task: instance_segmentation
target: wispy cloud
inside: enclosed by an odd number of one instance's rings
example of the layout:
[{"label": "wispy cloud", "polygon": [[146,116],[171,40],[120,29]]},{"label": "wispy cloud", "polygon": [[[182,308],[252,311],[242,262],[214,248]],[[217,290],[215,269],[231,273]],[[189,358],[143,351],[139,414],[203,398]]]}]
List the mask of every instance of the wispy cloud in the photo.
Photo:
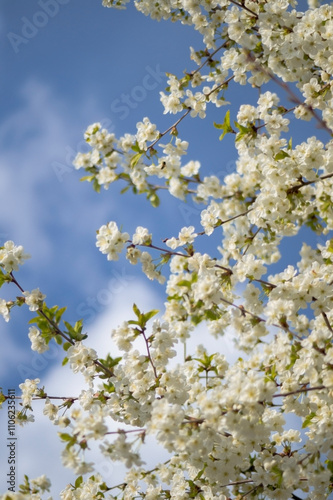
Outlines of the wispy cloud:
[{"label": "wispy cloud", "polygon": [[43,204],[51,189],[51,173],[48,167],[50,160],[56,153],[59,146],[67,142],[65,122],[67,115],[60,110],[65,110],[65,103],[61,103],[53,94],[51,88],[36,80],[30,80],[23,83],[20,92],[22,106],[4,119],[0,126],[0,144],[1,148],[0,161],[3,166],[1,170],[0,197],[1,201],[0,224],[9,235],[20,242],[24,242],[37,251],[39,256],[47,255],[50,249],[50,242],[41,225],[45,208]]}]

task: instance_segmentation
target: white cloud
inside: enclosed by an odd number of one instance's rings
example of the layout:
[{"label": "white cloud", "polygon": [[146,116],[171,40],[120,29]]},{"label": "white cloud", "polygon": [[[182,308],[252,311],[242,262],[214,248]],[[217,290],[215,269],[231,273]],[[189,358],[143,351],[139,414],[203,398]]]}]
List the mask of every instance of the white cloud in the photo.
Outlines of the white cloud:
[{"label": "white cloud", "polygon": [[84,147],[83,130],[88,124],[88,116],[92,114],[99,115],[97,102],[91,100],[75,114],[75,104],[71,105],[57,95],[53,88],[37,79],[28,79],[22,83],[16,96],[19,107],[2,120],[0,127],[0,163],[2,167],[0,175],[0,239],[12,239],[19,244],[23,244],[40,264],[49,262],[55,247],[55,232],[70,230],[86,235],[86,227],[91,217],[111,209],[114,203],[113,199],[84,198],[82,194],[82,186],[79,181],[80,176],[71,163],[76,153]]},{"label": "white cloud", "polygon": [[[50,170],[48,166],[50,161],[60,144],[66,143],[66,127],[64,127],[65,115],[61,117],[61,108],[65,108],[64,104],[58,101],[53,94],[51,88],[35,80],[29,80],[22,85],[20,93],[22,101],[21,107],[5,118],[0,127],[0,141],[1,151],[0,162],[4,165],[0,187],[1,208],[0,213],[0,224],[9,237],[27,245],[37,251],[41,259],[43,255],[47,255],[50,250],[50,242],[41,226],[43,219],[43,200],[50,194],[50,185],[45,189],[50,180]],[[44,184],[44,193],[41,188]]]}]

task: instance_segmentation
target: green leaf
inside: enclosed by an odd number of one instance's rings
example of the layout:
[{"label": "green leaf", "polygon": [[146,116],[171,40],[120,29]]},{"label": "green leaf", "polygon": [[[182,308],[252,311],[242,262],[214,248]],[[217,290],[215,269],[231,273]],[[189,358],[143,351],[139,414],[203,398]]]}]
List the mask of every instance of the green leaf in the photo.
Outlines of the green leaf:
[{"label": "green leaf", "polygon": [[137,164],[141,158],[143,153],[141,152],[140,152],[136,154],[131,158],[130,163],[131,168],[134,168]]},{"label": "green leaf", "polygon": [[327,249],[326,250],[331,253],[333,253],[333,239],[330,239],[329,245]]},{"label": "green leaf", "polygon": [[181,281],[177,282],[177,286],[184,286],[190,288],[192,284],[193,283],[187,280],[179,280]]},{"label": "green leaf", "polygon": [[77,477],[77,478],[75,482],[75,487],[76,489],[79,488],[83,481],[83,477],[81,476]]},{"label": "green leaf", "polygon": [[4,395],[2,391],[2,388],[0,388],[0,409],[2,406],[3,402],[7,401],[6,400],[6,397]]},{"label": "green leaf", "polygon": [[140,148],[137,141],[136,142],[132,147],[131,145],[131,148],[134,152],[143,153],[144,151],[140,149]]},{"label": "green leaf", "polygon": [[192,315],[191,318],[191,320],[194,325],[198,325],[202,320],[202,316],[196,315]]},{"label": "green leaf", "polygon": [[288,153],[282,150],[280,152],[275,155],[274,160],[280,160],[291,156]]},{"label": "green leaf", "polygon": [[96,133],[99,129],[99,127],[97,124],[92,131],[91,134],[91,135],[96,134]]},{"label": "green leaf", "polygon": [[[24,484],[19,485],[19,489],[20,493],[26,494],[30,494],[31,492],[29,477],[26,475],[24,475]],[[7,496],[9,497],[5,497],[5,500],[11,500],[12,496]]]},{"label": "green leaf", "polygon": [[81,320],[76,321],[74,328],[75,332],[80,333],[81,333],[83,326],[83,319],[79,319]]},{"label": "green leaf", "polygon": [[218,307],[217,309],[213,310],[215,309],[206,310],[205,313],[206,320],[207,319],[213,321],[218,319],[222,316],[221,311],[218,310]]},{"label": "green leaf", "polygon": [[62,362],[62,366],[65,366],[68,362],[69,361],[68,357],[65,357]]},{"label": "green leaf", "polygon": [[218,129],[222,129],[224,131],[223,132],[219,138],[219,140],[222,140],[227,133],[236,133],[232,127],[231,128],[230,119],[230,110],[228,110],[225,116],[223,124],[218,124],[214,122],[214,127]]},{"label": "green leaf", "polygon": [[65,325],[68,331],[68,333],[76,332],[74,330],[74,329],[69,322],[65,321],[64,320],[64,325]]},{"label": "green leaf", "polygon": [[254,129],[251,127],[253,126],[245,127],[237,122],[235,121],[234,123],[236,127],[239,131],[237,134],[236,138],[236,142],[240,141],[243,137],[249,135],[253,136],[254,134]]},{"label": "green leaf", "polygon": [[157,194],[154,192],[153,194],[149,194],[147,195],[147,199],[150,201],[151,205],[155,208],[159,206],[160,204],[160,200]]},{"label": "green leaf", "polygon": [[153,316],[154,316],[160,311],[158,310],[154,309],[156,310],[152,310],[144,314],[143,317],[146,324]]},{"label": "green leaf", "polygon": [[181,83],[180,87],[182,90],[187,87],[188,87],[189,83],[190,83],[191,77],[189,74],[187,74],[181,79],[180,80],[180,85]]},{"label": "green leaf", "polygon": [[11,280],[11,278],[9,274],[3,272],[1,268],[0,269],[0,289],[2,285],[6,282],[10,282]]},{"label": "green leaf", "polygon": [[56,342],[58,345],[62,345],[63,340],[61,336],[62,335],[55,335],[54,338]]},{"label": "green leaf", "polygon": [[325,462],[327,465],[327,469],[330,470],[331,473],[333,473],[333,461],[331,460],[326,460]]},{"label": "green leaf", "polygon": [[83,320],[81,319],[75,323],[74,327],[69,323],[67,321],[63,321],[67,329],[67,331],[65,331],[71,338],[72,339],[76,341],[81,341],[87,338],[87,334],[81,334],[82,329],[83,325],[82,326]]},{"label": "green leaf", "polygon": [[[109,393],[111,393],[115,392],[115,387],[112,383],[108,382],[109,383],[103,383],[103,386],[105,390]],[[107,378],[107,376],[104,377]],[[103,378],[102,376],[101,378]]]},{"label": "green leaf", "polygon": [[93,181],[94,177],[95,179],[95,175],[87,175],[89,176],[85,176],[80,179],[81,182],[86,181],[90,182]]},{"label": "green leaf", "polygon": [[105,359],[99,358],[99,360],[102,364],[110,369],[117,365],[122,359],[122,357],[116,357],[114,358],[109,355],[111,354],[107,354],[107,356]]},{"label": "green leaf", "polygon": [[100,192],[101,188],[101,186],[96,178],[94,178],[93,183],[93,189],[98,193]]},{"label": "green leaf", "polygon": [[135,314],[138,318],[139,320],[141,316],[141,313],[139,309],[135,303],[133,305],[133,310]]},{"label": "green leaf", "polygon": [[312,420],[316,415],[316,413],[315,412],[311,412],[304,420],[302,425],[302,429],[303,428],[309,427],[308,426]]},{"label": "green leaf", "polygon": [[58,433],[59,436],[61,440],[66,442],[70,442],[72,441],[76,439],[74,438],[70,435],[71,434],[66,433]]},{"label": "green leaf", "polygon": [[59,309],[58,309],[55,314],[54,319],[57,324],[59,324],[60,321],[62,316],[66,310],[67,308],[68,307],[64,307]]}]

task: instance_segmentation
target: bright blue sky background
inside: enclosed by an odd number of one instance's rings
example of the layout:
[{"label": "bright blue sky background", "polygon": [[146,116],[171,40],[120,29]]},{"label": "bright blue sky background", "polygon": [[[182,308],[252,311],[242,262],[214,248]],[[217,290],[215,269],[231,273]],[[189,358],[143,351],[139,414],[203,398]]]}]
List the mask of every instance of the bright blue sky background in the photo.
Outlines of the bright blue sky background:
[{"label": "bright blue sky background", "polygon": [[[113,219],[132,235],[137,225],[147,226],[156,236],[154,242],[177,234],[182,226],[194,224],[199,229],[198,208],[164,196],[159,209],[152,209],[143,196],[119,195],[120,185],[111,186],[109,190],[96,194],[88,183],[79,183],[80,174],[71,165],[73,154],[83,150],[83,132],[89,124],[100,120],[119,136],[126,132],[135,132],[135,124],[147,115],[163,131],[175,121],[175,117],[163,114],[158,92],[166,88],[166,80],[159,73],[171,72],[181,76],[184,69],[191,71],[196,68],[189,58],[189,45],[202,49],[200,36],[187,26],[149,20],[131,6],[125,11],[103,8],[100,0],[70,0],[66,5],[58,5],[56,16],[41,15],[43,1],[16,0],[2,3],[0,10],[0,55],[2,63],[0,78],[1,106],[0,141],[0,244],[9,239],[23,246],[32,257],[15,277],[27,291],[38,287],[46,294],[48,305],[69,306],[66,319],[73,322],[82,317],[87,321],[86,328],[102,354],[110,342],[109,330],[127,317],[133,301],[146,308],[162,307],[164,290],[142,278],[139,270],[123,260],[110,264],[95,246],[96,229]],[[1,349],[0,356],[0,381],[5,393],[9,387],[15,387],[26,378],[47,378],[46,390],[53,386],[55,395],[59,393],[57,381],[67,396],[75,387],[55,369],[63,357],[62,353],[54,351],[52,360],[44,357],[37,366],[37,356],[30,350],[27,321],[32,317],[28,310],[15,308],[8,324],[0,318]],[[215,173],[221,176],[234,170],[235,155],[231,138],[218,142],[219,131],[213,128],[213,121],[222,122],[227,108],[210,111],[209,120],[187,118],[179,128],[180,137],[190,141],[189,159],[200,159],[206,176]],[[42,432],[24,430],[20,430],[19,455],[19,478],[41,458],[41,465],[30,471],[32,476],[42,474],[44,465],[51,454]],[[226,96],[236,110],[241,102],[248,102],[249,93],[235,85]],[[36,30],[26,43],[20,43],[16,36],[25,36],[30,22],[46,24]],[[9,299],[19,294],[12,285],[1,288],[0,297]],[[0,470],[7,466],[4,440],[0,434]],[[118,108],[123,93],[131,95],[132,109]],[[63,487],[68,481],[69,473],[56,479]],[[0,475],[0,493],[6,489],[5,477]],[[156,80],[156,89],[148,89],[146,83],[152,86]],[[294,248],[288,248],[290,256]]]}]

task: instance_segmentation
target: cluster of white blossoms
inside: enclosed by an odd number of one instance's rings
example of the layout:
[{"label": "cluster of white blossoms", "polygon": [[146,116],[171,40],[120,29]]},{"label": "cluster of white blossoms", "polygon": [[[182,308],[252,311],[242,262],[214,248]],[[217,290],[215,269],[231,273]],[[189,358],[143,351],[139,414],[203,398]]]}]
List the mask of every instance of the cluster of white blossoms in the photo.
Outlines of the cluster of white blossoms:
[{"label": "cluster of white blossoms", "polygon": [[42,336],[40,331],[37,327],[33,326],[29,328],[29,331],[28,336],[31,342],[31,350],[36,351],[41,354],[42,353],[49,349],[49,347],[46,343],[44,338]]},{"label": "cluster of white blossoms", "polygon": [[25,297],[25,303],[29,306],[29,310],[32,311],[36,311],[42,307],[43,302],[46,297],[46,295],[42,294],[38,288],[31,291],[32,292],[26,291],[22,293]]},{"label": "cluster of white blossoms", "polygon": [[122,233],[118,228],[117,224],[112,221],[107,224],[102,226],[99,230],[97,236],[97,240],[96,245],[102,253],[107,255],[107,260],[118,260],[120,251],[121,252],[129,238],[129,233]]},{"label": "cluster of white blossoms", "polygon": [[38,390],[37,386],[40,382],[40,379],[37,378],[33,380],[27,379],[26,378],[25,382],[20,384],[19,387],[21,389],[22,393],[22,402],[23,406],[31,406],[32,398],[36,394]]},{"label": "cluster of white blossoms", "polygon": [[8,322],[10,318],[10,310],[8,306],[7,301],[3,299],[0,299],[0,313],[6,322]]},{"label": "cluster of white blossoms", "polygon": [[11,241],[5,242],[3,247],[0,248],[0,267],[4,269],[5,272],[9,273],[13,271],[17,271],[19,267],[26,259],[30,258],[30,255],[25,253],[22,245],[17,246]]},{"label": "cluster of white blossoms", "polygon": [[135,233],[132,238],[132,243],[135,245],[149,245],[151,241],[152,236],[149,232],[148,229],[141,226],[138,226]]},{"label": "cluster of white blossoms", "polygon": [[74,373],[81,372],[87,375],[88,379],[95,374],[96,368],[94,361],[98,358],[97,354],[95,350],[86,346],[79,340],[69,347],[67,354],[69,360],[70,366]]},{"label": "cluster of white blossoms", "polygon": [[[136,9],[156,20],[168,19],[190,25],[202,35],[204,48],[190,51],[197,68],[181,77],[168,74],[166,90],[159,93],[165,114],[180,116],[164,133],[146,117],[136,125],[136,133],[117,138],[98,123],[89,126],[84,136],[92,151],[78,154],[73,166],[86,171],[85,179],[97,190],[120,181],[135,194],[144,194],[154,207],[159,204],[158,192],[162,188],[180,200],[198,203],[199,227],[186,225],[160,243],[146,227],[138,226],[131,238],[114,220],[98,230],[96,246],[110,260],[118,260],[122,251],[131,265],[141,265],[144,275],[165,284],[166,302],[160,318],[152,320],[157,311],[141,312],[133,305],[135,315],[112,329],[111,336],[121,353],[114,359],[110,353],[101,359],[95,350],[85,345],[77,329],[64,345],[71,370],[84,373],[88,389],[58,406],[37,389],[38,379],[21,384],[23,404],[30,408],[33,395],[45,398],[44,414],[60,429],[60,436],[65,445],[61,460],[79,476],[75,483],[66,487],[59,496],[63,500],[106,498],[113,500],[225,500],[238,498],[323,500],[333,494],[333,439],[332,435],[333,397],[333,92],[333,6],[311,0],[305,12],[305,3],[294,0],[209,0],[135,0]],[[214,126],[221,131],[221,141],[227,133],[234,137],[236,151],[235,170],[222,179],[200,161],[184,160],[190,144],[179,137],[177,130],[193,117],[206,118],[209,106],[221,108],[221,119]],[[99,476],[89,457],[89,446],[99,444],[104,461],[122,461],[129,470],[124,478]],[[6,273],[13,273],[26,257],[21,248],[8,241],[0,251],[0,265]],[[166,462],[147,467],[141,454],[147,435],[167,451]],[[51,335],[41,324],[28,330],[33,349],[42,354]],[[286,237],[297,246],[305,233],[308,243],[301,244],[299,261],[285,264],[281,243]],[[37,290],[24,293],[24,301],[32,311],[40,308],[45,297]],[[232,336],[240,353],[236,360],[227,359],[224,334]],[[0,299],[0,313],[8,322],[10,308],[17,304]],[[228,91],[231,86],[236,90],[238,109],[228,108]],[[124,8],[128,0],[102,0],[106,7]],[[200,345],[195,349],[187,344],[199,324]],[[222,348],[211,353],[208,336],[212,335]],[[243,92],[239,85],[259,88],[259,94]],[[179,345],[185,349],[181,359]],[[60,336],[58,324],[54,336]]]},{"label": "cluster of white blossoms", "polygon": [[195,230],[194,226],[191,226],[187,227],[183,227],[179,233],[178,238],[173,237],[169,239],[166,240],[166,245],[171,248],[174,249],[178,248],[178,247],[193,243],[197,235],[194,231],[196,231]]},{"label": "cluster of white blossoms", "polygon": [[[14,271],[18,271],[20,265],[22,265],[26,259],[30,258],[30,255],[24,252],[23,246],[19,245],[15,245],[13,241],[6,241],[2,247],[0,247],[0,287],[5,281],[9,282],[13,280],[11,273]],[[7,323],[10,318],[10,310],[14,303],[13,301],[7,301],[4,299],[0,298],[0,314]]]}]

